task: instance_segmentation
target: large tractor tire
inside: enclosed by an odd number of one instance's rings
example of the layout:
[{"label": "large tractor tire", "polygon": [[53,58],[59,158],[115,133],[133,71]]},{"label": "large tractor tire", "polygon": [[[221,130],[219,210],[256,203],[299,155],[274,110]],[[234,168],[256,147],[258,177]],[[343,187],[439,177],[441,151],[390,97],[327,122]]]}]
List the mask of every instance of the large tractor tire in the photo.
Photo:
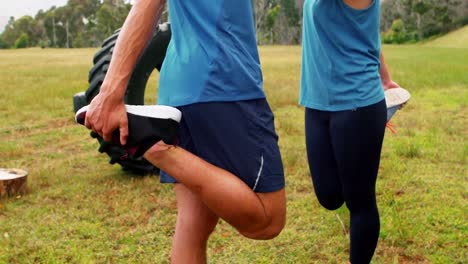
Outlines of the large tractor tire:
[{"label": "large tractor tire", "polygon": [[[150,41],[136,65],[128,84],[124,100],[126,104],[137,105],[143,105],[146,85],[149,78],[154,69],[160,70],[166,54],[167,47],[171,37],[170,23],[164,23],[157,26]],[[101,86],[106,74],[111,60],[114,47],[121,29],[114,32],[111,36],[104,40],[100,50],[95,53],[93,60],[94,65],[89,72],[89,76],[88,81],[89,85],[86,91],[75,94],[73,98],[74,110],[75,113],[82,107],[89,104],[94,97],[99,93]],[[122,169],[134,174],[141,175],[155,174],[159,173],[159,169],[143,158],[130,158],[122,159],[125,153],[120,147],[108,143],[95,133],[91,133],[91,137],[96,138],[100,145],[99,152],[107,154],[110,158],[110,164],[120,164]]]}]

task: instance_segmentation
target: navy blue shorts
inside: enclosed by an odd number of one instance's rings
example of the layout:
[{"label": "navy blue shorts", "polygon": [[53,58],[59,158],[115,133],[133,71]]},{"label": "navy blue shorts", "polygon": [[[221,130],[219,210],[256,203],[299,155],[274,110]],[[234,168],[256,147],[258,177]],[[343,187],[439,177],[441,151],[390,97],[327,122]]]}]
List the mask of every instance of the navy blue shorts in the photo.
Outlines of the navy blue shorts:
[{"label": "navy blue shorts", "polygon": [[[183,148],[212,164],[228,171],[237,176],[254,191],[260,193],[277,191],[285,187],[283,166],[278,144],[278,137],[275,131],[273,114],[265,98],[252,100],[229,102],[218,102],[200,103],[177,107],[183,113],[178,134],[179,145]],[[176,183],[177,181],[161,170],[160,181],[164,183]]]}]

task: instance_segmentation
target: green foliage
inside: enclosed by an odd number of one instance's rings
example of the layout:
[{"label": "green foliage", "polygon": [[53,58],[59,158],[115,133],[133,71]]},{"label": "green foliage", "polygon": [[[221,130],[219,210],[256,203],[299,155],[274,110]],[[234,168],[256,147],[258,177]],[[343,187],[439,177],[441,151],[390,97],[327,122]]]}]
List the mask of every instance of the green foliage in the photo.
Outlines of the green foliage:
[{"label": "green foliage", "polygon": [[268,10],[265,23],[265,28],[270,29],[272,29],[274,26],[279,15],[281,8],[281,6],[280,5],[276,5],[276,6]]},{"label": "green foliage", "polygon": [[281,0],[280,3],[283,8],[284,12],[284,14],[287,19],[288,26],[294,27],[299,25],[302,17],[300,14],[299,10],[296,6],[296,1],[294,0]]},{"label": "green foliage", "polygon": [[3,39],[0,35],[0,49],[7,49],[9,47],[7,43],[3,40]]},{"label": "green foliage", "polygon": [[412,6],[412,10],[417,13],[421,15],[422,15],[429,11],[432,7],[430,4],[422,1],[416,3]]},{"label": "green foliage", "polygon": [[97,10],[96,15],[97,24],[98,28],[104,35],[108,36],[112,34],[115,30],[121,27],[129,11],[130,6],[124,5],[123,1],[104,1],[104,4]]},{"label": "green foliage", "polygon": [[257,30],[258,42],[260,44],[300,44],[301,34],[302,6],[303,2],[304,1],[288,0],[253,0],[255,22]]},{"label": "green foliage", "polygon": [[16,41],[14,47],[14,48],[18,49],[23,48],[27,48],[29,45],[29,38],[27,34],[25,33],[23,33]]},{"label": "green foliage", "polygon": [[59,7],[52,6],[48,11],[40,10],[34,18],[29,16],[24,16],[17,19],[11,17],[3,33],[0,35],[6,48],[15,47],[15,42],[23,33],[27,34],[29,41],[29,46],[53,47],[83,47],[96,46],[112,32],[117,28],[121,27],[130,9],[131,5],[122,0],[105,1],[95,0],[69,0],[67,5]]},{"label": "green foliage", "polygon": [[277,43],[278,34],[274,28],[276,24],[281,11],[281,5],[277,5],[269,9],[266,15],[264,24],[262,26],[263,38],[270,44]]},{"label": "green foliage", "polygon": [[408,34],[403,21],[400,19],[396,19],[392,24],[392,26],[388,31],[381,34],[382,42],[386,44],[392,44],[390,43],[401,44],[407,42],[407,41],[411,40],[411,38],[410,34]]},{"label": "green foliage", "polygon": [[16,31],[14,25],[15,21],[14,17],[10,17],[10,18],[2,34],[1,33],[1,37],[6,44],[8,48],[13,47],[15,42],[18,38],[20,36],[20,32]]},{"label": "green foliage", "polygon": [[[412,40],[423,40],[430,37],[447,33],[464,25],[464,21],[466,21],[468,16],[468,4],[458,0],[446,0],[442,1],[436,0],[387,0],[382,3],[381,32],[388,32],[392,26],[394,20],[401,19],[404,23],[405,27],[408,34]],[[396,42],[388,42],[391,43],[398,43]]]},{"label": "green foliage", "polygon": [[40,46],[38,47],[45,48],[49,45],[48,44],[47,41],[43,40],[40,40],[38,44]]}]

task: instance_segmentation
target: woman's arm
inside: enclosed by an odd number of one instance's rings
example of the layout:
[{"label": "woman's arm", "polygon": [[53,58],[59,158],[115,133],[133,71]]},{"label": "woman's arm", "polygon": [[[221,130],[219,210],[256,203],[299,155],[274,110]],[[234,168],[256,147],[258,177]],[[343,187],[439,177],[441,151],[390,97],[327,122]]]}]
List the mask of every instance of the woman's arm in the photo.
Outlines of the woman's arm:
[{"label": "woman's arm", "polygon": [[400,87],[396,82],[392,81],[391,77],[384,59],[383,53],[381,51],[380,56],[380,69],[379,71],[382,83],[384,90],[390,89],[392,88],[396,88]]}]

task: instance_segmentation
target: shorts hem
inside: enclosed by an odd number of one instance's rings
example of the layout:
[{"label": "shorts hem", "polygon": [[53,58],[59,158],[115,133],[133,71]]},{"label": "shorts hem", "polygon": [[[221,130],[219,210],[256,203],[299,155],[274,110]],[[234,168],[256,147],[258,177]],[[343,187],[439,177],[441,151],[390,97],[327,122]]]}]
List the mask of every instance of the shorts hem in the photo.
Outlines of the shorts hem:
[{"label": "shorts hem", "polygon": [[[268,193],[275,192],[277,191],[285,188],[285,183],[283,182],[280,183],[271,185],[262,187],[263,188],[258,188],[253,192],[258,193]],[[164,178],[160,178],[160,183],[165,184],[176,184],[181,183],[177,181],[177,180],[166,174]],[[251,188],[252,189],[253,188],[249,186],[249,188]],[[274,176],[278,176],[280,175],[276,175]],[[266,176],[262,176],[262,178],[264,177]],[[268,178],[270,177],[265,177]]]}]

